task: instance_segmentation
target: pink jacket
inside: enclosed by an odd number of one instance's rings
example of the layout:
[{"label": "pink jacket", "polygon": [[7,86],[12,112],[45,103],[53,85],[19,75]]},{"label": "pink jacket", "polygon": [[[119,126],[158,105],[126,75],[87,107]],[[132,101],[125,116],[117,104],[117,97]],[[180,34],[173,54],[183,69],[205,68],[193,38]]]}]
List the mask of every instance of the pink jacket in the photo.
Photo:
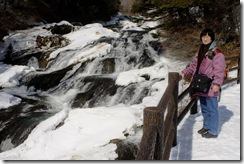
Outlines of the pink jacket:
[{"label": "pink jacket", "polygon": [[[224,54],[220,51],[217,51],[212,60],[210,59],[206,56],[206,58],[204,58],[200,66],[199,71],[200,74],[204,74],[208,76],[209,78],[213,79],[212,85],[217,85],[221,86],[224,80],[224,72],[226,68],[225,58]],[[191,76],[195,74],[197,63],[197,54],[193,59],[191,63],[181,72],[184,73],[184,76]],[[196,93],[196,96],[199,95],[207,97],[215,97],[219,96],[219,92],[213,92],[212,88],[212,86],[207,94]]]}]

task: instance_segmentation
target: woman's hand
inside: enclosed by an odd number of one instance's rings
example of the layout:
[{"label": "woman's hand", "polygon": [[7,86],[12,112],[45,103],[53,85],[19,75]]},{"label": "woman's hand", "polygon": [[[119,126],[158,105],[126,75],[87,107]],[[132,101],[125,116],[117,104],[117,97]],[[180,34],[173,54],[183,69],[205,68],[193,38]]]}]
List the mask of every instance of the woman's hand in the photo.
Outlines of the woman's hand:
[{"label": "woman's hand", "polygon": [[179,73],[180,78],[183,79],[184,77],[184,73],[180,72],[182,73]]},{"label": "woman's hand", "polygon": [[214,93],[215,92],[218,92],[220,88],[218,85],[213,85],[212,89]]}]

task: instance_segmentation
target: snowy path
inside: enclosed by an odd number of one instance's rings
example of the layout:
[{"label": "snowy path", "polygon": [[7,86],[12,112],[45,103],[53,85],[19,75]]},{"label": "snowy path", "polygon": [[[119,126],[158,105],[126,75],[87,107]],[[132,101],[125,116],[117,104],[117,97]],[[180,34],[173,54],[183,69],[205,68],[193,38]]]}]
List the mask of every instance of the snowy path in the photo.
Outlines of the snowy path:
[{"label": "snowy path", "polygon": [[[199,110],[197,114],[184,118],[178,127],[178,131],[177,146],[173,148],[171,152],[170,160],[241,160],[240,153],[240,136],[240,113],[240,84],[232,83],[222,87],[222,93],[221,100],[219,103],[219,112],[220,130],[218,138],[213,139],[209,139],[203,138],[197,132],[202,126],[202,122],[203,118]],[[198,107],[200,109],[199,104]]]}]

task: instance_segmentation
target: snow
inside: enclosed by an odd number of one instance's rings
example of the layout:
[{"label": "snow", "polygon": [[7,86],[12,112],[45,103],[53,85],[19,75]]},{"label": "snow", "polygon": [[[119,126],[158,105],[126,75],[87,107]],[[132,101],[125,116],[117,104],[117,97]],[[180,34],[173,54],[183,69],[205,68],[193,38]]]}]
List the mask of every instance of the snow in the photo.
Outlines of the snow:
[{"label": "snow", "polygon": [[[166,68],[159,64],[158,64],[154,66],[141,69],[136,69],[120,73],[118,77],[117,76],[116,84],[122,86],[122,85],[126,86],[130,84],[131,83],[136,83],[141,82],[147,80],[141,76],[146,75],[150,75],[150,80],[152,80],[156,78],[162,78],[166,77],[168,72],[168,68]],[[158,72],[163,72],[159,74]]]},{"label": "snow", "polygon": [[[126,85],[144,80],[141,75],[150,73],[150,78],[166,78],[166,80],[155,83],[152,87],[152,92],[149,96],[144,98],[141,104],[129,106],[122,104],[110,107],[82,108],[71,109],[68,105],[62,104],[62,110],[57,113],[53,116],[43,121],[31,132],[26,140],[19,146],[10,150],[0,153],[0,160],[113,160],[119,156],[115,153],[116,147],[115,143],[109,142],[113,139],[126,139],[125,134],[134,135],[134,127],[142,125],[142,111],[147,106],[156,106],[160,99],[167,85],[167,73],[175,70],[179,71],[183,69],[186,63],[182,63],[163,58],[159,59],[170,66],[166,68],[158,65],[138,70],[132,70],[119,74],[116,83],[119,85]],[[220,132],[217,139],[210,139],[202,138],[196,131],[202,127],[202,116],[200,110],[197,114],[191,115],[187,115],[178,126],[177,146],[171,150],[170,160],[241,160],[241,124],[240,115],[241,117],[240,106],[240,84],[232,83],[223,87],[221,101],[219,102],[220,126]],[[72,34],[66,35],[73,41],[69,46],[75,47],[79,46],[83,46],[104,36],[118,37],[118,34],[104,28],[98,24],[90,24]],[[20,76],[30,71],[34,71],[32,67],[20,66],[11,66],[1,63],[0,68],[0,87],[9,87],[18,86],[18,81]],[[51,67],[58,69],[78,60],[84,60],[101,55],[104,51],[109,50],[109,45],[104,45],[105,47],[100,53],[95,50],[89,50],[83,54],[77,54],[63,63]],[[0,93],[0,109],[8,107],[20,103],[20,99],[5,93]],[[124,21],[124,28],[121,30],[142,30],[142,28],[131,22]],[[55,58],[60,49],[51,53],[51,58]],[[24,45],[13,47],[16,49],[22,49]],[[140,140],[141,134],[138,134],[135,139]],[[230,74],[231,77],[236,77],[236,72]],[[62,95],[62,99],[70,95]],[[65,123],[61,126],[57,126],[61,123]]]},{"label": "snow", "polygon": [[76,32],[72,32],[68,34],[64,35],[64,36],[70,40],[71,40],[71,44],[63,48],[61,48],[55,51],[50,55],[50,59],[55,58],[59,52],[66,50],[64,49],[70,50],[83,47],[90,43],[91,43],[104,36],[118,37],[119,36],[118,33],[113,32],[113,31],[102,27],[102,25],[97,23],[93,23],[95,24],[89,24],[84,26],[77,31]]},{"label": "snow", "polygon": [[137,23],[134,23],[127,20],[123,20],[125,21],[121,21],[121,25],[123,26],[122,31],[128,31],[132,30],[133,32],[133,30],[138,31],[144,31],[144,29],[140,27],[139,28]]},{"label": "snow", "polygon": [[233,83],[223,87],[222,96],[219,105],[219,118],[220,116],[219,125],[220,132],[217,139],[210,139],[202,138],[196,131],[202,128],[202,124],[203,118],[200,112],[196,114],[185,118],[182,123],[178,126],[178,143],[176,147],[172,149],[171,154],[171,160],[177,160],[181,159],[188,160],[241,160],[240,153],[241,148],[240,139],[241,134],[240,130],[240,85],[234,84]]},{"label": "snow", "polygon": [[10,106],[16,105],[20,103],[21,101],[21,99],[13,96],[13,95],[7,93],[1,92],[0,93],[0,98],[1,96],[0,103],[0,110],[4,108],[8,108]]},{"label": "snow", "polygon": [[[101,143],[108,143],[110,138],[124,139],[125,137],[121,131],[129,131],[132,125],[136,124],[136,121],[130,109],[123,107],[116,107],[109,109],[101,108],[87,109],[75,109],[69,112],[69,113],[65,110],[58,113],[53,117],[39,124],[28,138],[29,141],[22,145],[17,148],[17,151],[22,152],[21,154],[17,153],[10,153],[10,159],[7,154],[6,160],[15,158],[18,159],[29,159],[34,157],[36,161],[37,160],[67,160],[80,159],[87,160],[91,159],[96,160],[108,160],[116,158],[117,154],[115,153],[116,147],[114,144],[108,144],[105,148],[101,147]],[[98,152],[97,148],[98,149],[104,149],[105,152],[109,153],[108,156],[103,154],[98,155],[93,152]],[[59,120],[63,120],[65,122],[63,126],[55,130],[53,130],[59,122]],[[43,152],[38,155],[37,156],[36,152]],[[68,113],[68,118],[66,117]]]},{"label": "snow", "polygon": [[[125,139],[124,133],[132,131],[134,126],[141,124],[141,120],[136,117],[138,110],[134,107],[127,107],[121,105],[112,107],[103,107],[80,109],[79,108],[71,110],[68,107],[56,114],[52,117],[40,123],[31,133],[23,144],[9,151],[0,153],[0,159],[5,160],[86,160],[112,160],[117,157],[115,144],[109,143],[111,138],[121,139]],[[206,139],[201,137],[196,131],[202,127],[202,116],[200,112],[194,115],[189,115],[179,124],[178,131],[177,146],[172,149],[171,160],[240,160],[240,84],[236,84],[232,83],[227,86],[223,87],[221,100],[219,104],[220,124],[220,133],[218,139]],[[11,101],[13,97],[6,95],[0,102],[14,105],[19,100]],[[65,122],[63,126],[55,128],[61,121]]]},{"label": "snow", "polygon": [[0,86],[3,87],[10,87],[17,86],[19,83],[19,78],[25,74],[30,72],[34,70],[32,67],[22,66],[17,66],[17,65],[9,67],[11,66],[4,64],[0,63]]}]

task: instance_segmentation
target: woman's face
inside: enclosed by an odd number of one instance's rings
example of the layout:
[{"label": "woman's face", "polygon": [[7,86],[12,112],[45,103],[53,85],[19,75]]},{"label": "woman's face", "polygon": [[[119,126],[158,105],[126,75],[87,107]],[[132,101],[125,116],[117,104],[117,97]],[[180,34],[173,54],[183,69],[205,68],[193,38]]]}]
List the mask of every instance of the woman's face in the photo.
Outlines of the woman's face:
[{"label": "woman's face", "polygon": [[203,38],[201,38],[204,45],[206,45],[210,43],[212,42],[210,41],[212,41],[210,36],[208,34],[203,36],[201,37]]}]

